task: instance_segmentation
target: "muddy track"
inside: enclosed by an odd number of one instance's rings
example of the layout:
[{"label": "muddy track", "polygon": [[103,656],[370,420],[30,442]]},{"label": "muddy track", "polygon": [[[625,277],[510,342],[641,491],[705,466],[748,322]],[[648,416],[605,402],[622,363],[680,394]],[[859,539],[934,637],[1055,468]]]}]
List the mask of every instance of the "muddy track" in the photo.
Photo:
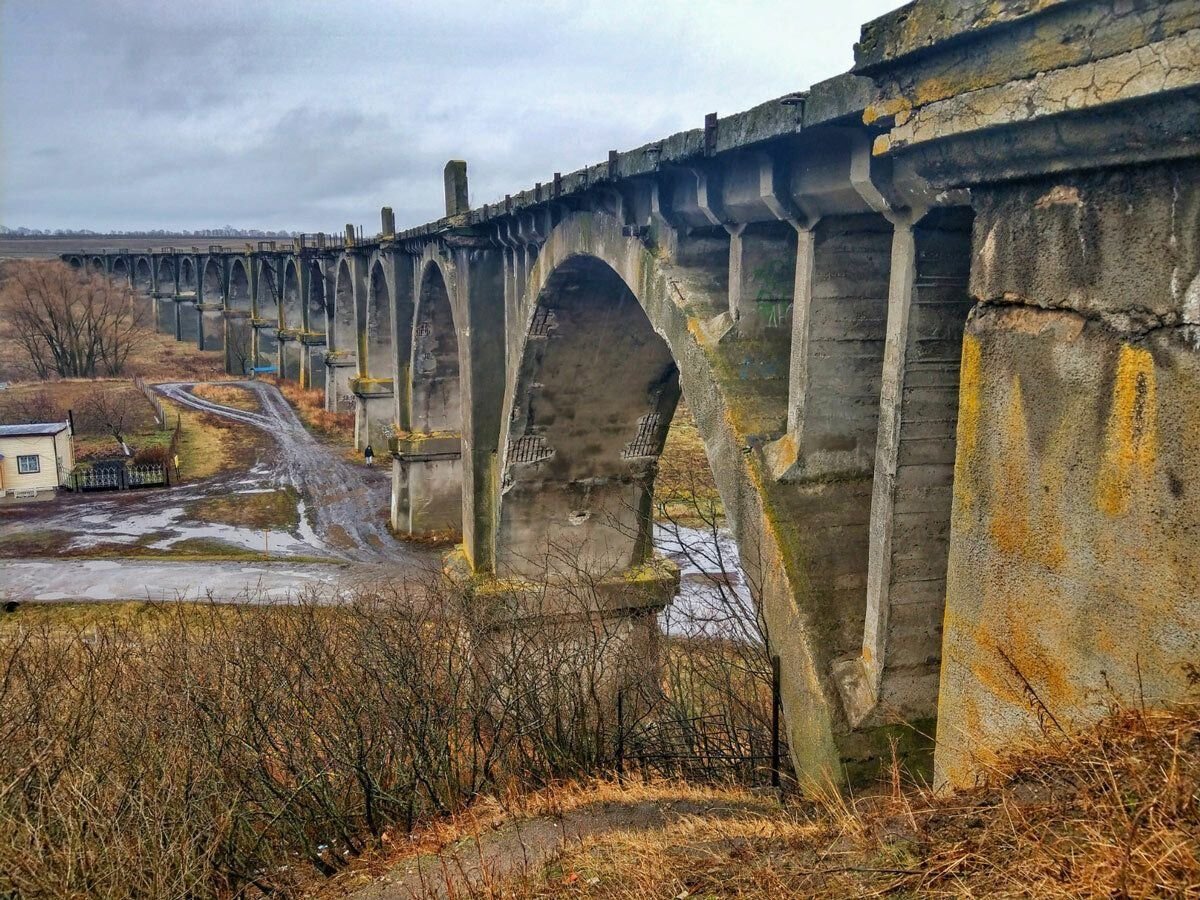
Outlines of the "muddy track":
[{"label": "muddy track", "polygon": [[311,434],[275,386],[257,381],[221,383],[239,385],[255,392],[262,412],[250,412],[215,403],[193,395],[194,382],[179,382],[154,385],[154,389],[163,396],[182,405],[261,429],[274,440],[279,454],[269,461],[272,473],[280,483],[294,487],[307,501],[314,517],[314,529],[329,553],[347,561],[398,564],[427,560],[428,554],[414,549],[397,540],[386,527],[392,486],[386,468],[370,469],[351,463]]}]

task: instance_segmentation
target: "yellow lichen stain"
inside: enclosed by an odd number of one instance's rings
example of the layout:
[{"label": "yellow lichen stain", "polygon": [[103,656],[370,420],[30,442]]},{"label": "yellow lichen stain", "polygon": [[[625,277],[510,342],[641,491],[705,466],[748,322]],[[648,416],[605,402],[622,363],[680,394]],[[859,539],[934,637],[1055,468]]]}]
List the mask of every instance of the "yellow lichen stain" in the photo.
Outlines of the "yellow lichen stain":
[{"label": "yellow lichen stain", "polygon": [[1131,495],[1153,477],[1157,452],[1157,404],[1154,362],[1151,352],[1125,344],[1120,349],[1113,391],[1112,406],[1105,435],[1105,450],[1098,478],[1097,500],[1100,510],[1111,516],[1123,515],[1128,509]]},{"label": "yellow lichen stain", "polygon": [[1030,521],[1030,468],[1032,463],[1027,425],[1024,410],[1023,393],[1019,376],[1013,376],[1009,392],[1009,403],[1001,423],[1000,452],[992,467],[992,483],[990,493],[993,499],[991,512],[990,533],[1001,553],[1036,558],[1038,550],[1031,538],[1033,534]]},{"label": "yellow lichen stain", "polygon": [[880,134],[873,140],[872,151],[873,155],[878,156],[886,154],[890,150],[891,144],[889,136],[885,134]]},{"label": "yellow lichen stain", "polygon": [[898,115],[911,112],[912,108],[911,102],[902,96],[887,100],[883,100],[869,105],[863,110],[863,124],[870,125],[882,119],[894,117]]},{"label": "yellow lichen stain", "polygon": [[972,468],[977,449],[981,404],[981,350],[978,338],[970,334],[964,335],[960,373],[960,389],[954,488],[955,505],[964,513],[972,508],[975,498]]}]

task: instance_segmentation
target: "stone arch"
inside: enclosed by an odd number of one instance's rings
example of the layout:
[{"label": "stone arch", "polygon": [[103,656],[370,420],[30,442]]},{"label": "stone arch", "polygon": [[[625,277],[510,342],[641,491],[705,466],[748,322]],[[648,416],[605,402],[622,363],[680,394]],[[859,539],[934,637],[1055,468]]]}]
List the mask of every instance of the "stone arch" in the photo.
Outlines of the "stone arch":
[{"label": "stone arch", "polygon": [[502,436],[503,478],[497,537],[497,573],[537,577],[562,562],[596,575],[627,570],[647,562],[651,552],[653,488],[658,458],[680,394],[678,372],[670,348],[654,328],[634,293],[609,265],[595,256],[575,255],[559,264],[541,287],[531,311]]},{"label": "stone arch", "polygon": [[196,289],[196,266],[194,261],[189,257],[183,257],[180,263],[180,276],[179,283],[181,292],[194,292]]},{"label": "stone arch", "polygon": [[349,260],[344,257],[338,263],[335,287],[333,313],[327,338],[331,349],[336,351],[353,353],[357,351],[357,341],[355,329],[355,297],[352,266]]},{"label": "stone arch", "polygon": [[171,292],[175,291],[175,262],[169,257],[163,257],[157,260],[157,281],[160,291]]},{"label": "stone arch", "polygon": [[442,265],[431,260],[422,269],[413,324],[411,360],[411,428],[417,432],[461,432],[462,422],[459,340],[451,291],[451,281]]},{"label": "stone arch", "polygon": [[137,258],[134,264],[134,286],[137,290],[148,293],[153,289],[153,279],[151,263],[148,258],[143,256]]},{"label": "stone arch", "polygon": [[282,317],[283,327],[287,329],[301,329],[303,325],[303,305],[300,293],[299,269],[295,258],[289,257],[284,264],[282,299]]},{"label": "stone arch", "polygon": [[229,275],[228,308],[249,313],[251,309],[251,295],[249,274],[244,259],[236,258],[230,264]]},{"label": "stone arch", "polygon": [[106,270],[104,258],[100,256],[93,256],[90,260],[90,268],[95,272],[104,273]]},{"label": "stone arch", "polygon": [[[527,277],[518,319],[525,326],[517,364],[509,369],[503,409],[514,417],[501,423],[501,452],[504,458],[495,515],[496,560],[521,563],[529,554],[513,543],[526,538],[515,515],[519,502],[516,485],[530,477],[560,477],[563,483],[553,489],[561,499],[583,496],[588,445],[581,440],[571,455],[552,444],[562,435],[582,436],[576,422],[557,423],[554,418],[569,412],[553,405],[555,390],[564,398],[562,383],[535,389],[532,424],[521,388],[533,386],[547,351],[536,345],[552,343],[554,324],[545,312],[555,307],[540,301],[549,297],[566,302],[581,280],[592,274],[605,279],[604,290],[622,317],[611,326],[638,324],[639,365],[627,367],[602,350],[613,332],[595,336],[594,367],[620,366],[620,371],[640,378],[639,393],[630,390],[628,399],[639,408],[638,417],[622,413],[620,429],[606,430],[601,449],[630,456],[654,442],[651,413],[665,414],[671,385],[664,357],[658,356],[664,345],[678,372],[678,384],[694,416],[754,598],[782,670],[782,697],[794,763],[804,779],[842,781],[841,757],[873,752],[861,746],[839,746],[839,737],[846,735],[845,716],[830,670],[837,646],[827,638],[831,616],[807,575],[801,527],[818,508],[809,508],[802,493],[776,485],[752,444],[761,425],[752,402],[739,395],[738,369],[722,357],[723,348],[708,342],[693,311],[722,308],[728,299],[713,293],[714,273],[660,260],[639,239],[622,234],[622,222],[604,213],[579,212],[568,215],[552,229]],[[594,393],[567,402],[588,405],[609,388],[607,379],[588,378]],[[585,505],[572,509],[564,502],[551,513],[565,518],[590,510]],[[631,542],[613,547],[635,559],[645,549]],[[565,528],[585,528],[597,512],[586,517],[576,516]],[[631,295],[645,315],[640,321],[628,304]],[[663,341],[652,354],[650,331]],[[620,464],[608,457],[603,464],[618,473]],[[509,470],[520,465],[535,467],[528,474]],[[660,362],[661,386],[650,377]],[[661,391],[657,407],[650,401],[656,389]]]},{"label": "stone arch", "polygon": [[264,257],[259,264],[259,276],[255,317],[271,327],[277,324],[280,312],[281,287],[276,265],[273,260]]},{"label": "stone arch", "polygon": [[252,308],[251,286],[246,261],[241,258],[235,258],[230,262],[228,274],[227,316],[225,326],[226,373],[244,376],[254,364],[253,355],[253,331],[250,320]]},{"label": "stone arch", "polygon": [[366,303],[366,330],[365,339],[366,358],[361,370],[371,379],[393,379],[393,362],[392,289],[382,261],[377,259],[370,270]]},{"label": "stone arch", "polygon": [[314,260],[309,262],[309,276],[306,321],[307,331],[318,334],[326,334],[329,328],[325,276],[318,262]]},{"label": "stone arch", "polygon": [[117,257],[113,259],[110,273],[113,278],[127,278],[129,275],[129,268],[128,263],[124,257]]},{"label": "stone arch", "polygon": [[84,267],[84,262],[82,258],[78,256],[70,256],[67,261],[68,265],[73,268],[79,269]]},{"label": "stone arch", "polygon": [[204,303],[219,304],[223,302],[223,276],[221,263],[216,256],[208,256],[203,267],[199,292],[199,300]]}]

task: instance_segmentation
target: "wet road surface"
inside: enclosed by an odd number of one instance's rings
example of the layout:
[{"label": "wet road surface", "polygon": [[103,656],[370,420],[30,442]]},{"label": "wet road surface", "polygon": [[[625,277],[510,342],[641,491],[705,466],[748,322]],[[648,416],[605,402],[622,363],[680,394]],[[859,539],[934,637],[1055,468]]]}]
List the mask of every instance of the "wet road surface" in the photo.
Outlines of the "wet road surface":
[{"label": "wet road surface", "polygon": [[[371,578],[426,570],[438,560],[438,553],[398,541],[387,528],[391,473],[386,466],[372,469],[346,461],[339,449],[322,444],[305,429],[297,414],[273,385],[254,381],[237,383],[256,393],[261,411],[249,412],[209,401],[191,394],[191,383],[167,383],[154,388],[171,401],[263,430],[275,443],[250,470],[162,490],[79,495],[65,493],[52,502],[29,505],[0,521],[0,536],[48,530],[69,534],[68,549],[134,544],[169,555],[174,543],[204,537],[258,552],[266,548],[279,562],[206,562],[122,559],[0,560],[0,598],[21,600],[214,599],[272,603],[307,588],[319,587],[325,595],[337,594],[335,585],[353,582],[352,574]],[[288,485],[298,493],[298,526],[290,531],[261,531],[192,519],[187,504],[206,498],[277,490]],[[330,564],[307,564],[287,557],[328,560]]]}]

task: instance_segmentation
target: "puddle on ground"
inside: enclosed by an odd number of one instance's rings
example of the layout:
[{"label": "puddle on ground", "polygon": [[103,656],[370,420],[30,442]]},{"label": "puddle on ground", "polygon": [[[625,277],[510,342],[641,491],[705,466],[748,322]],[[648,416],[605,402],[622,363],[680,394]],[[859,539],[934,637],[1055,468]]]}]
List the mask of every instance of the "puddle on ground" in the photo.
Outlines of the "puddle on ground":
[{"label": "puddle on ground", "polygon": [[[269,531],[209,522],[199,522],[191,519],[185,505],[175,505],[152,511],[131,511],[123,508],[109,513],[93,513],[79,518],[87,527],[87,533],[74,535],[66,549],[83,550],[100,545],[132,545],[141,543],[149,549],[167,551],[184,541],[199,540],[218,541],[254,552],[265,552],[271,556],[306,556],[327,555],[327,545],[318,537],[308,520],[303,499],[298,504],[300,526],[290,531],[273,529]],[[255,494],[275,490],[272,486],[232,492],[236,494]]]}]

